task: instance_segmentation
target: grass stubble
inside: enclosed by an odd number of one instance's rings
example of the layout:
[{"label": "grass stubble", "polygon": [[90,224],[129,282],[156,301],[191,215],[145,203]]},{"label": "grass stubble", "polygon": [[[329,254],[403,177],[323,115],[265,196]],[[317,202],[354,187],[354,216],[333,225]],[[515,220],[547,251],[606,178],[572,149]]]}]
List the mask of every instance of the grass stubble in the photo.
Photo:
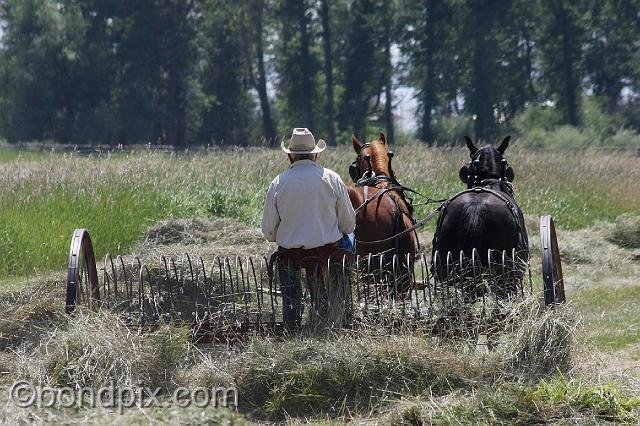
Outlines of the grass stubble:
[{"label": "grass stubble", "polygon": [[[23,275],[38,274],[18,286],[19,278],[5,279],[0,302],[0,421],[58,422],[135,424],[141,422],[205,422],[235,424],[250,421],[384,422],[394,424],[444,423],[639,422],[640,372],[618,358],[638,356],[637,312],[638,262],[636,251],[637,220],[628,213],[638,206],[637,186],[627,184],[637,179],[626,161],[587,152],[580,158],[515,151],[509,159],[516,166],[518,197],[528,218],[532,250],[538,250],[535,214],[551,213],[562,228],[559,234],[570,301],[569,306],[545,311],[535,297],[524,300],[490,352],[472,341],[431,338],[408,332],[390,336],[374,328],[313,337],[282,340],[257,336],[241,347],[193,346],[188,331],[171,325],[142,335],[128,329],[114,314],[81,312],[70,318],[62,314],[63,276],[59,273],[41,273],[64,264],[71,227],[84,226],[92,230],[98,253],[126,251],[151,258],[188,251],[203,255],[268,253],[273,247],[262,241],[257,229],[263,193],[272,175],[286,166],[279,152],[231,149],[187,158],[147,152],[110,159],[56,155],[43,160],[2,163],[1,211],[11,233],[23,226],[18,214],[42,203],[34,220],[46,224],[35,234],[15,232],[7,247],[26,249],[33,262],[14,267]],[[123,416],[104,409],[18,409],[7,400],[5,385],[20,377],[53,386],[145,383],[162,387],[165,398],[161,407],[127,410]],[[421,150],[405,163],[395,162],[396,173],[407,184],[435,196],[433,187],[447,195],[460,189],[455,176],[464,156],[448,150]],[[217,409],[180,409],[167,402],[166,395],[178,386],[234,386],[239,390],[240,412]],[[64,226],[55,224],[64,202],[55,201],[56,213],[45,206],[52,193],[64,201],[76,193],[80,212]],[[328,151],[322,162],[341,171],[345,151]],[[50,256],[42,263],[32,241],[57,241],[43,248]],[[589,185],[589,192],[575,193],[581,185]],[[408,150],[422,147],[402,147],[398,159]],[[0,270],[0,277],[16,274]],[[129,221],[121,235],[118,227]],[[124,189],[123,199],[114,195]],[[429,208],[419,207],[418,216]]]}]

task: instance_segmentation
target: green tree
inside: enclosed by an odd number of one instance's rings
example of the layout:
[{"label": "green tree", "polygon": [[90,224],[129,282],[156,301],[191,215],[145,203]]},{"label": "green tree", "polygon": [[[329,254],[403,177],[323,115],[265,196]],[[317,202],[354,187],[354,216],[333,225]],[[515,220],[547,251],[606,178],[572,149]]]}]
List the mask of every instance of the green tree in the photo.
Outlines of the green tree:
[{"label": "green tree", "polygon": [[499,0],[468,0],[465,34],[468,43],[469,79],[463,90],[465,98],[465,110],[474,117],[475,138],[482,140],[486,140],[493,137],[497,133],[495,112],[500,99],[498,95],[500,82],[500,65],[498,61],[499,53],[500,22],[499,18],[505,14],[509,3]]},{"label": "green tree", "polygon": [[336,145],[335,112],[335,97],[334,93],[335,85],[334,79],[333,60],[334,53],[333,50],[332,29],[333,25],[332,20],[331,5],[329,0],[320,0],[320,12],[322,24],[322,33],[325,86],[325,110],[326,128],[328,144],[332,145]]},{"label": "green tree", "polygon": [[585,57],[585,70],[589,78],[594,94],[606,98],[606,106],[609,112],[614,112],[620,99],[622,90],[627,87],[635,84],[640,76],[634,68],[634,57],[638,51],[638,42],[640,38],[640,20],[637,15],[640,8],[640,2],[632,0],[589,0],[586,14],[589,24],[584,45]]},{"label": "green tree", "polygon": [[438,1],[434,0],[410,0],[405,2],[400,14],[401,34],[399,41],[402,52],[407,57],[408,71],[404,82],[418,89],[418,138],[431,145],[435,142],[434,121],[458,112],[456,106],[458,93],[461,83],[465,77],[464,55],[460,51],[462,21],[459,6],[456,2],[449,0]]},{"label": "green tree", "polygon": [[308,0],[280,0],[276,12],[280,22],[280,30],[278,44],[276,50],[278,59],[276,69],[278,73],[278,82],[277,86],[280,100],[279,104],[282,116],[287,128],[299,126],[308,127],[317,133],[316,118],[319,97],[317,83],[317,75],[319,68],[319,62],[315,50],[314,24]]},{"label": "green tree", "polygon": [[264,31],[265,11],[265,0],[253,0],[252,8],[255,27],[254,32],[255,65],[256,71],[252,73],[253,82],[259,98],[262,118],[262,128],[263,136],[268,142],[269,146],[275,146],[277,134],[276,131],[276,126],[272,115],[270,103],[267,91],[267,76],[265,64]]},{"label": "green tree", "polygon": [[2,51],[2,64],[0,82],[4,100],[0,120],[3,135],[10,141],[53,140],[68,141],[69,137],[67,131],[73,124],[75,92],[72,79],[69,75],[77,58],[78,32],[68,23],[75,21],[75,17],[70,17],[64,10],[64,5],[49,1],[27,0],[23,1],[7,0],[1,6],[2,19],[5,23]]},{"label": "green tree", "polygon": [[254,99],[250,93],[251,83],[249,73],[252,62],[250,31],[245,17],[250,13],[251,4],[230,2],[223,0],[208,0],[203,11],[202,45],[203,53],[202,67],[198,76],[204,98],[199,136],[199,140],[206,142],[246,145],[259,138],[259,133],[254,130],[260,128],[257,122]]},{"label": "green tree", "polygon": [[382,28],[378,16],[379,4],[374,0],[354,0],[350,5],[348,16],[349,20],[346,26],[346,37],[342,51],[343,56],[341,78],[344,91],[340,106],[340,119],[341,129],[346,132],[352,132],[362,138],[366,137],[368,117],[379,108],[380,96],[384,82],[384,74],[385,70],[383,52],[380,44]]},{"label": "green tree", "polygon": [[541,67],[542,77],[547,95],[557,100],[557,108],[561,113],[565,122],[574,126],[578,126],[579,108],[580,82],[582,75],[582,54],[581,50],[584,34],[584,29],[580,20],[581,13],[580,4],[567,0],[541,0],[540,7],[541,11],[537,37],[541,54]]}]

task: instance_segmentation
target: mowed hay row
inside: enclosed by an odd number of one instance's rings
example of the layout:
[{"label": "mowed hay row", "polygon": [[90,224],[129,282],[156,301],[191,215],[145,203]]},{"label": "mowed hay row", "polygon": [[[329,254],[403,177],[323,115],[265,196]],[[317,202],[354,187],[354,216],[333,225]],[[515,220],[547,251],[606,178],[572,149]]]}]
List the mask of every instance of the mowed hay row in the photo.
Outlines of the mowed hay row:
[{"label": "mowed hay row", "polygon": [[[79,311],[63,323],[41,336],[37,345],[19,347],[11,351],[11,379],[22,378],[54,386],[90,386],[142,384],[161,387],[163,399],[178,386],[233,387],[237,389],[242,414],[256,420],[312,419],[333,418],[343,420],[374,419],[394,421],[415,417],[424,420],[479,418],[501,422],[515,419],[552,419],[561,414],[586,418],[624,420],[635,419],[632,409],[636,406],[614,388],[590,388],[589,392],[575,393],[582,386],[579,378],[564,386],[557,374],[570,374],[573,364],[575,318],[569,307],[545,311],[535,296],[514,307],[503,331],[492,339],[492,347],[478,346],[474,341],[415,335],[407,330],[394,336],[375,328],[317,336],[291,337],[284,340],[254,336],[247,343],[234,346],[193,346],[189,329],[167,325],[143,334],[129,328],[113,313]],[[35,417],[61,421],[73,419],[97,422],[97,411],[83,410],[72,412],[22,410],[9,404],[7,418],[18,418],[26,412]],[[216,419],[223,421],[242,421],[242,417],[231,417],[217,410],[181,411],[165,406],[147,413],[151,418]],[[125,413],[125,419],[139,419],[133,409]],[[104,413],[104,419],[112,418],[113,413]],[[609,405],[599,409],[607,401],[614,401]]]}]

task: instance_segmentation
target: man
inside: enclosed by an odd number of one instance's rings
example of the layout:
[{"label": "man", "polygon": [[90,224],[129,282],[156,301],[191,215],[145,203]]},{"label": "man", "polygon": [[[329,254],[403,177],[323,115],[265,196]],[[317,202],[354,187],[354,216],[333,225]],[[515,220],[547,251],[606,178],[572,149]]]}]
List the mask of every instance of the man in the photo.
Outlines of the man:
[{"label": "man", "polygon": [[[354,232],[356,220],[356,215],[348,196],[347,188],[337,173],[321,166],[316,163],[318,156],[326,147],[326,143],[321,139],[316,143],[314,136],[307,128],[294,128],[288,147],[282,141],[282,148],[288,155],[291,166],[272,181],[266,195],[262,223],[262,233],[268,241],[277,242],[279,250],[294,249],[308,250],[325,246],[331,246],[354,251]],[[280,289],[283,296],[283,318],[287,327],[296,326],[300,324],[303,307],[299,268],[292,268],[279,265],[278,270],[280,281]]]}]

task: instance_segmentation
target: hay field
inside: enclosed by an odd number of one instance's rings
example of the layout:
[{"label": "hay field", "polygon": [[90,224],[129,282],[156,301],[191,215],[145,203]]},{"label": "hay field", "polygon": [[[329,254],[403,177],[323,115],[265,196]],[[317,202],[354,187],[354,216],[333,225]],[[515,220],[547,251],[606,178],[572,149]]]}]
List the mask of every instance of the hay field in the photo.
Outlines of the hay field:
[{"label": "hay field", "polygon": [[[515,192],[527,219],[533,251],[538,250],[536,216],[551,213],[557,223],[570,303],[561,310],[541,312],[537,300],[524,301],[519,318],[503,335],[497,348],[489,352],[469,341],[448,341],[406,333],[389,337],[374,329],[282,341],[256,337],[242,347],[194,347],[186,330],[169,326],[144,335],[129,332],[113,315],[85,313],[70,319],[62,314],[64,271],[72,229],[83,226],[91,231],[98,257],[111,253],[178,253],[186,249],[205,254],[267,252],[273,247],[261,240],[258,226],[263,195],[271,178],[288,166],[282,152],[260,149],[224,150],[174,155],[143,150],[129,154],[90,156],[45,153],[36,155],[0,152],[0,305],[0,422],[16,420],[122,424],[176,422],[249,423],[259,421],[419,424],[495,423],[640,421],[640,310],[637,304],[640,288],[640,184],[640,160],[620,154],[582,151],[548,153],[519,150],[516,141],[507,156],[516,173]],[[163,406],[149,409],[128,409],[122,415],[112,409],[20,408],[7,401],[7,387],[18,377],[59,387],[79,383],[97,388],[112,380],[123,385],[137,380],[163,388]],[[459,166],[468,159],[465,149],[428,149],[419,145],[398,147],[393,163],[398,178],[406,185],[435,198],[445,198],[464,188],[457,178]],[[176,386],[215,386],[234,386],[239,390],[240,410],[179,408],[166,399]],[[344,147],[324,153],[320,161],[346,178],[353,151]],[[432,206],[417,207],[417,218],[425,216]],[[426,228],[421,235],[426,242],[432,229]],[[533,256],[534,271],[540,258]]]}]

